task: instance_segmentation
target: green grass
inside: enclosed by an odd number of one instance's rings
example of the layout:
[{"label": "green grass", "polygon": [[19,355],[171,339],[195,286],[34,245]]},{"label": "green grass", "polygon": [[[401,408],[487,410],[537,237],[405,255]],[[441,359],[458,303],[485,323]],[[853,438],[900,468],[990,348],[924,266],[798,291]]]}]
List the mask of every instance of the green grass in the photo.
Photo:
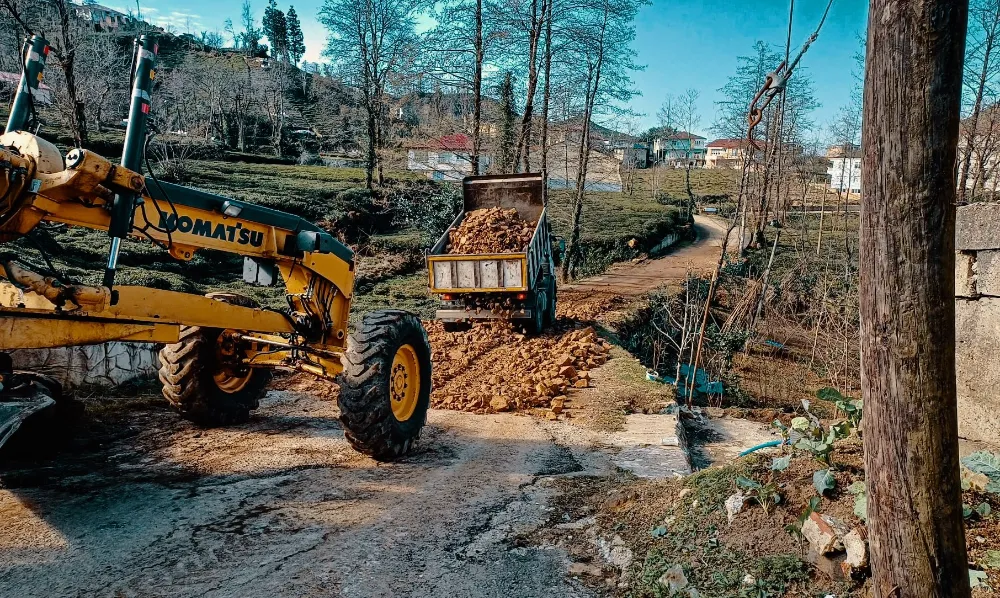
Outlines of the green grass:
[{"label": "green grass", "polygon": [[[578,276],[585,276],[601,272],[613,263],[632,259],[656,246],[668,234],[676,231],[684,224],[681,209],[664,205],[638,193],[631,195],[613,192],[589,192],[585,194],[581,223],[581,250],[583,258],[575,271]],[[552,227],[555,234],[569,240],[572,232],[573,210],[573,193],[569,191],[554,191],[550,193],[549,210]],[[637,242],[633,248],[628,245],[633,238]]]},{"label": "green grass", "polygon": [[[751,458],[731,465],[703,470],[688,477],[680,485],[692,492],[682,499],[669,501],[658,496],[661,492],[672,494],[678,490],[675,483],[656,483],[641,490],[650,505],[640,509],[650,520],[646,528],[638,527],[642,521],[630,521],[628,542],[636,554],[637,580],[628,595],[639,598],[661,598],[669,595],[667,589],[658,583],[659,578],[674,565],[681,564],[690,583],[705,597],[776,598],[794,590],[803,590],[810,580],[809,567],[797,554],[774,554],[755,556],[720,542],[719,535],[728,524],[723,503],[736,487],[735,481],[738,476],[746,476],[763,462],[763,458]],[[746,574],[754,575],[755,586],[746,586],[743,581]],[[662,525],[663,535],[651,533]],[[645,497],[638,496],[635,502],[642,503]],[[653,504],[663,505],[664,509],[659,511]],[[768,552],[763,545],[759,551]]]},{"label": "green grass", "polygon": [[424,319],[433,319],[434,313],[439,302],[428,294],[428,279],[422,271],[418,273],[395,277],[376,283],[370,291],[356,294],[352,310],[351,322],[359,320],[364,313],[387,308],[408,310],[417,314]]},{"label": "green grass", "polygon": [[[687,195],[684,169],[666,168],[658,168],[637,171],[634,193],[652,198],[654,189],[658,194],[675,199],[688,199]],[[692,192],[697,196],[719,196],[728,195],[736,197],[742,171],[733,169],[691,169],[691,182]]]}]

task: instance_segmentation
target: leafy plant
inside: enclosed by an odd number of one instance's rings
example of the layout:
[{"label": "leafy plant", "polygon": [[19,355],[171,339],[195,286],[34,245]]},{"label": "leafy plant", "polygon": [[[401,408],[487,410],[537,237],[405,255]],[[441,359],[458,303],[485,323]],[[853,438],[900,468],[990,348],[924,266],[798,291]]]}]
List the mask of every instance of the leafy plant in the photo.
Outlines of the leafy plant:
[{"label": "leafy plant", "polygon": [[863,400],[859,399],[854,400],[844,399],[846,400],[836,401],[835,404],[836,408],[844,413],[853,428],[859,428],[861,423],[863,412]]},{"label": "leafy plant", "polygon": [[803,400],[802,403],[806,416],[800,416],[792,419],[790,436],[793,432],[801,438],[794,445],[796,449],[809,453],[819,461],[827,466],[831,466],[831,456],[836,440],[848,437],[853,426],[849,421],[840,422],[825,428],[820,420],[810,410],[810,404],[809,400]]},{"label": "leafy plant", "polygon": [[990,589],[988,582],[988,575],[984,572],[970,569],[969,574],[970,588],[979,588]]},{"label": "leafy plant", "polygon": [[980,564],[985,569],[992,570],[996,570],[1000,569],[1000,550],[988,550],[985,557],[981,559]]},{"label": "leafy plant", "polygon": [[854,513],[863,521],[867,521],[867,491],[865,482],[861,481],[856,481],[848,488],[848,492],[855,496]]},{"label": "leafy plant", "polygon": [[788,444],[790,439],[791,429],[783,424],[780,420],[776,419],[772,422],[772,426],[777,429],[779,433],[780,433],[785,444]]},{"label": "leafy plant", "polygon": [[835,488],[836,486],[836,480],[830,470],[831,469],[824,469],[815,472],[813,476],[813,485],[819,495],[822,496],[827,492]]},{"label": "leafy plant", "polygon": [[991,513],[991,507],[988,503],[984,502],[974,508],[966,504],[963,504],[963,518],[967,519],[975,515],[979,516],[981,518],[988,517]]},{"label": "leafy plant", "polygon": [[748,498],[760,504],[764,510],[765,514],[770,514],[771,508],[775,505],[779,504],[782,498],[775,482],[771,481],[764,484],[743,476],[736,477],[736,483],[738,487],[746,491]]},{"label": "leafy plant", "polygon": [[830,402],[834,402],[844,400],[845,397],[837,389],[829,387],[825,387],[816,391],[817,398]]},{"label": "leafy plant", "polygon": [[1000,493],[1000,455],[987,451],[978,451],[963,458],[961,462],[968,469],[974,473],[985,475],[990,481],[986,484],[985,491],[993,493]]},{"label": "leafy plant", "polygon": [[792,456],[793,455],[789,454],[782,457],[778,457],[774,458],[771,467],[771,471],[784,471],[789,467]]}]

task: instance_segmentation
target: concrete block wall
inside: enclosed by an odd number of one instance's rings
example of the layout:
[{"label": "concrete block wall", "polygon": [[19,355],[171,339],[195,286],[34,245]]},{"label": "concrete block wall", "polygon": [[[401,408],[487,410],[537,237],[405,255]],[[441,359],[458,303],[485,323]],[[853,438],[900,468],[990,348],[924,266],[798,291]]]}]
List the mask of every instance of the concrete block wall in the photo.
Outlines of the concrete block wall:
[{"label": "concrete block wall", "polygon": [[10,352],[16,369],[44,373],[60,381],[66,389],[92,388],[104,388],[112,390],[125,383],[141,383],[155,380],[159,364],[155,345],[149,344],[111,342],[103,344],[31,350],[19,350]]},{"label": "concrete block wall", "polygon": [[974,204],[958,208],[956,227],[956,361],[960,435],[973,440],[1000,442],[1000,204]]}]

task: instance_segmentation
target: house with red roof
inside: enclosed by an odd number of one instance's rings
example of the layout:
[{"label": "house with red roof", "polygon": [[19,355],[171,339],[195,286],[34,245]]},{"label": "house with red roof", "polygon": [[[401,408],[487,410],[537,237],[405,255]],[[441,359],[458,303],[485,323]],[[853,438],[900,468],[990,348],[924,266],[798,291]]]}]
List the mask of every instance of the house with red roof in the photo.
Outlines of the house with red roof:
[{"label": "house with red roof", "polygon": [[[471,159],[473,144],[470,136],[462,133],[456,133],[406,144],[408,170],[422,173],[432,180],[461,181],[465,176],[473,175]],[[491,163],[491,157],[480,150],[480,173],[485,172]]]}]

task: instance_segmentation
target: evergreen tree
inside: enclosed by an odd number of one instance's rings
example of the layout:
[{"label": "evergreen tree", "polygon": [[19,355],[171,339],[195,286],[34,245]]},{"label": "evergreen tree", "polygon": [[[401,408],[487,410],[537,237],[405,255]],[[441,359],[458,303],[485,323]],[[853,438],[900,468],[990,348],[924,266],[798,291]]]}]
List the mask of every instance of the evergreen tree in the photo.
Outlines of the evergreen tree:
[{"label": "evergreen tree", "polygon": [[515,146],[517,139],[515,128],[516,114],[512,74],[508,71],[505,75],[499,91],[501,107],[501,125],[499,145],[497,155],[498,165],[503,173],[513,173],[516,167],[515,160]]},{"label": "evergreen tree", "polygon": [[269,0],[268,6],[265,10],[262,22],[263,33],[268,37],[272,50],[271,54],[273,58],[288,58],[288,26],[284,13],[277,8],[275,0]]},{"label": "evergreen tree", "polygon": [[296,65],[302,58],[306,49],[304,41],[304,37],[299,19],[293,6],[290,6],[289,10],[286,16],[288,52],[292,62]]}]

